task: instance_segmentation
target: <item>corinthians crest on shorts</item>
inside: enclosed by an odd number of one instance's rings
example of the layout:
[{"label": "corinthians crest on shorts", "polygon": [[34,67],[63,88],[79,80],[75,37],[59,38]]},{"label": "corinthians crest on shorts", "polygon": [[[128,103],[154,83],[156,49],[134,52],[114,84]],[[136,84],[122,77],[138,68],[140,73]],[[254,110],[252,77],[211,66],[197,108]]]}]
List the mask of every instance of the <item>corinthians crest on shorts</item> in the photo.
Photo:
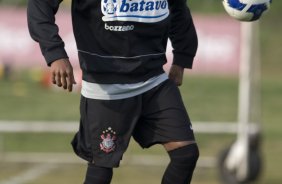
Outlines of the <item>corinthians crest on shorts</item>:
[{"label": "corinthians crest on shorts", "polygon": [[140,22],[149,23],[158,22],[164,20],[169,14],[168,4],[167,0],[101,0],[101,10],[103,14],[102,20],[106,22],[109,21],[127,21]]},{"label": "corinthians crest on shorts", "polygon": [[115,150],[116,146],[115,142],[116,138],[116,132],[111,129],[113,128],[109,127],[107,130],[103,131],[103,134],[101,136],[102,142],[100,144],[100,149],[106,153],[109,153]]}]

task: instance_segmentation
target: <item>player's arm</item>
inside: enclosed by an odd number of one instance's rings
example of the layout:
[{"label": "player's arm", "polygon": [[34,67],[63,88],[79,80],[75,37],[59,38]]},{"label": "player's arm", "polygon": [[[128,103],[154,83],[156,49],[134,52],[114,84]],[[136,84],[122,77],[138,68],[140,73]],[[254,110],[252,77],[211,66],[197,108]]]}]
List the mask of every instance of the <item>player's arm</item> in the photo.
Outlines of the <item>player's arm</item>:
[{"label": "player's arm", "polygon": [[55,15],[57,12],[60,4],[62,0],[29,0],[28,3],[27,12],[28,26],[30,34],[33,39],[39,43],[42,53],[46,61],[48,66],[51,66],[52,78],[53,83],[70,91],[72,91],[72,85],[75,84],[72,67],[68,59],[68,56],[64,48],[64,43],[58,33],[59,31],[58,27],[55,23]]},{"label": "player's arm", "polygon": [[173,49],[173,61],[172,66],[169,73],[169,78],[173,80],[177,85],[181,85],[182,83],[184,68],[192,68],[194,57],[196,53],[198,44],[197,36],[189,8],[186,4],[186,0],[169,0],[170,12],[171,20],[169,33],[169,37],[171,41]]}]

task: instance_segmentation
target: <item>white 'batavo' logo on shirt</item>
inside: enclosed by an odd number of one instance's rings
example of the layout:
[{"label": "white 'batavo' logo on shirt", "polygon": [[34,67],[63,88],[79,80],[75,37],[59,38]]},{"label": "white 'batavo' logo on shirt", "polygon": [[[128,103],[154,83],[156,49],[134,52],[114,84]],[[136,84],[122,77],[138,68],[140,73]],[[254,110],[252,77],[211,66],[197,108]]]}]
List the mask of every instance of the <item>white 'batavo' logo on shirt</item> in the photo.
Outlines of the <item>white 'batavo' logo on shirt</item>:
[{"label": "white 'batavo' logo on shirt", "polygon": [[129,21],[140,22],[149,23],[158,22],[165,19],[169,14],[168,4],[167,0],[102,0],[101,4],[101,8],[103,15],[102,20],[106,22],[109,21]]}]

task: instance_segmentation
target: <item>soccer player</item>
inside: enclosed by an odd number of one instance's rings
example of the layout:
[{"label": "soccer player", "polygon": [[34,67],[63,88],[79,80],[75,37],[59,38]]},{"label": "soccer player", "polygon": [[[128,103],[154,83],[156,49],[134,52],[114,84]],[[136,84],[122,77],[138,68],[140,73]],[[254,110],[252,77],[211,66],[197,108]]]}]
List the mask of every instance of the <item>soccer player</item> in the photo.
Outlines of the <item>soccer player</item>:
[{"label": "soccer player", "polygon": [[[177,86],[182,84],[184,68],[192,68],[193,59],[197,49],[197,37],[190,12],[185,0],[72,0],[72,17],[73,29],[76,41],[81,69],[83,73],[81,94],[80,113],[80,127],[72,142],[73,148],[77,155],[88,162],[88,166],[84,184],[110,184],[112,177],[112,167],[118,167],[121,159],[128,146],[130,138],[133,137],[144,149],[156,144],[162,144],[170,157],[170,161],[162,179],[162,184],[186,184],[190,183],[199,154],[191,123]],[[29,29],[32,38],[39,43],[43,55],[52,73],[52,81],[56,85],[71,92],[75,83],[72,66],[64,49],[64,43],[58,33],[58,27],[55,23],[55,15],[58,10],[61,0],[29,0],[27,12]],[[163,67],[167,60],[165,55],[168,38],[172,41],[174,59],[168,75],[164,72]]]}]

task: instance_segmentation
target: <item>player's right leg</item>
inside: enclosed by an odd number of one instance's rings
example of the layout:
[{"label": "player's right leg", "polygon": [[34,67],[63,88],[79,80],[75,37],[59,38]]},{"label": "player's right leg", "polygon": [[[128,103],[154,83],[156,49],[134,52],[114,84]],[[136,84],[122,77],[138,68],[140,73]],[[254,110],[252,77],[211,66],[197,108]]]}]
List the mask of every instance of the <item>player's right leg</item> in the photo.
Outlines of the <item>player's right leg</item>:
[{"label": "player's right leg", "polygon": [[85,178],[84,184],[110,184],[112,179],[113,174],[113,170],[112,168],[100,167],[90,163],[89,162]]},{"label": "player's right leg", "polygon": [[82,96],[81,99],[80,111],[81,115],[80,126],[79,130],[75,136],[72,143],[75,153],[80,157],[89,162],[84,184],[110,184],[112,177],[112,167],[118,167],[123,155],[127,148],[133,131],[141,112],[141,97],[136,96],[131,98],[116,100],[99,100],[86,98]]}]

